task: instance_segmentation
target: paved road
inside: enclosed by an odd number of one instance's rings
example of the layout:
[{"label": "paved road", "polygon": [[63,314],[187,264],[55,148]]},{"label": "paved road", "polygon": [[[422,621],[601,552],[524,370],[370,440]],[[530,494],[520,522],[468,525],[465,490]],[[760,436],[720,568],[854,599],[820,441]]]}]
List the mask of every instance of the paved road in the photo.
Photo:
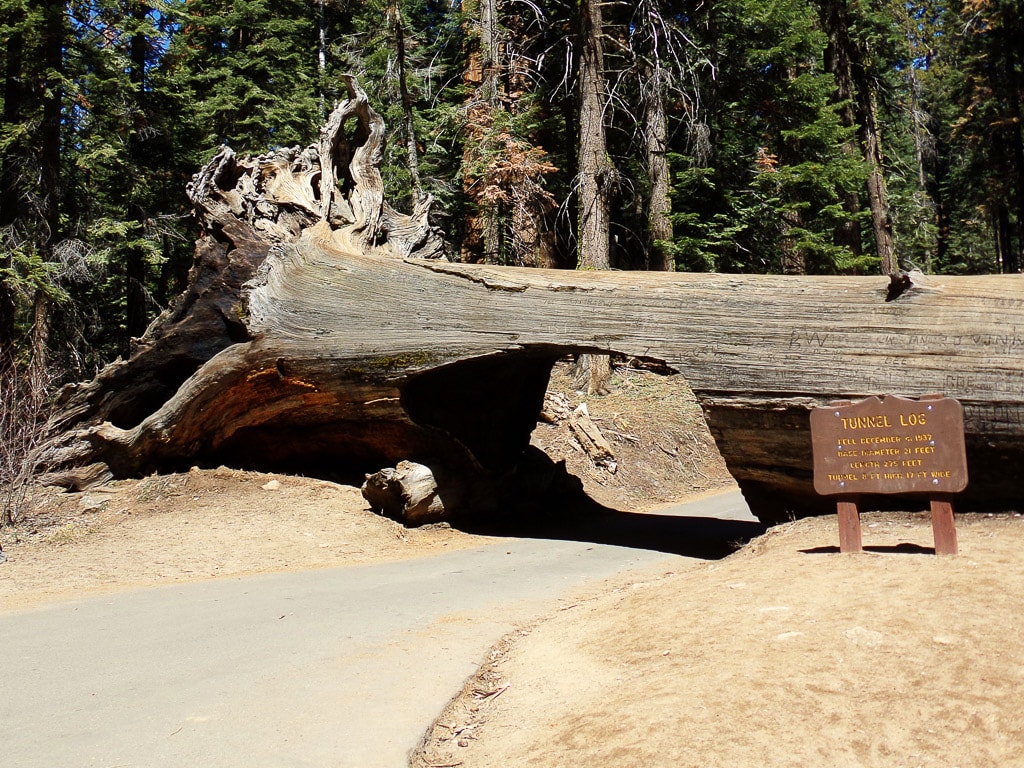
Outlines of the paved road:
[{"label": "paved road", "polygon": [[754,533],[752,523],[692,519],[697,516],[745,520],[743,501],[737,494],[647,516],[614,516],[590,531],[563,531],[560,538],[510,538],[483,548],[394,563],[204,582],[119,593],[0,616],[0,763],[11,768],[146,767],[273,768],[279,766],[399,768],[428,725],[481,662],[488,647],[519,622],[544,613],[558,596],[587,582],[663,561],[670,568],[688,554],[716,554],[723,542]]}]

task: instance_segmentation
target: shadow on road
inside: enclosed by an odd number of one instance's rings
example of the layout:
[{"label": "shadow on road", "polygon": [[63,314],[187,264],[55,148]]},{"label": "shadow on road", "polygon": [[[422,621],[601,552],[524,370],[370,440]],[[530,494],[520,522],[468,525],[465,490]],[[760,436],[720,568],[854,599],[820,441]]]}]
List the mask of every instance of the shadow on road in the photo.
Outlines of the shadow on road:
[{"label": "shadow on road", "polygon": [[757,522],[658,513],[624,512],[602,506],[588,498],[575,501],[569,506],[561,505],[556,509],[534,509],[515,515],[507,515],[495,518],[460,521],[457,526],[460,530],[481,535],[568,540],[648,550],[709,560],[722,558],[734,552],[753,538],[764,533],[767,527]]}]

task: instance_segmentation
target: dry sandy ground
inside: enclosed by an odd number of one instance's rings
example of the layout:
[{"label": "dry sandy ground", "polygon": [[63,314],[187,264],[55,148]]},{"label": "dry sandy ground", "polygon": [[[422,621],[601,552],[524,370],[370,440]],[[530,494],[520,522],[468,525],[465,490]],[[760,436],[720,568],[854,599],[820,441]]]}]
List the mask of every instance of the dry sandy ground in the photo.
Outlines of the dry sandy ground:
[{"label": "dry sandy ground", "polygon": [[862,555],[837,554],[835,517],[805,520],[778,527],[727,559],[667,573],[595,597],[507,638],[463,693],[438,720],[413,765],[476,768],[514,766],[745,766],[971,766],[1023,766],[1024,762],[1024,522],[1021,516],[970,517],[959,520],[960,557],[934,557],[927,514],[865,515],[865,545],[872,550]]},{"label": "dry sandy ground", "polygon": [[[369,563],[427,555],[456,547],[476,547],[490,540],[437,525],[412,530],[370,513],[357,488],[308,478],[270,475],[222,468],[115,482],[82,495],[39,490],[16,527],[0,530],[0,544],[9,561],[0,566],[0,610],[22,607],[43,600],[120,588],[277,571]],[[612,394],[590,401],[592,415],[614,446],[618,467],[615,473],[593,466],[573,439],[568,424],[539,424],[533,440],[555,460],[563,460],[595,500],[618,509],[643,508],[722,487],[731,480],[701,417],[700,408],[682,378],[623,368],[616,372]],[[550,388],[565,393],[574,408],[586,396],[572,392],[566,364],[557,366]]]}]

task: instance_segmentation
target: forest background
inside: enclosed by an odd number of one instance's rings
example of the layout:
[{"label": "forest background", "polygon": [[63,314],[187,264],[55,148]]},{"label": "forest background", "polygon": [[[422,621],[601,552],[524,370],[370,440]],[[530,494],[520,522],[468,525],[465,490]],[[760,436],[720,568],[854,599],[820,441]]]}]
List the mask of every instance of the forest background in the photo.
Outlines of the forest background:
[{"label": "forest background", "polygon": [[345,96],[341,73],[356,73],[390,130],[382,170],[389,198],[399,209],[427,205],[455,260],[552,267],[779,273],[1020,272],[1024,245],[1024,38],[1019,0],[499,0],[169,0],[165,2],[0,0],[0,369],[35,370],[54,383],[90,376],[121,354],[184,286],[198,234],[184,190],[193,173],[225,142],[241,154],[311,143],[335,101]]}]

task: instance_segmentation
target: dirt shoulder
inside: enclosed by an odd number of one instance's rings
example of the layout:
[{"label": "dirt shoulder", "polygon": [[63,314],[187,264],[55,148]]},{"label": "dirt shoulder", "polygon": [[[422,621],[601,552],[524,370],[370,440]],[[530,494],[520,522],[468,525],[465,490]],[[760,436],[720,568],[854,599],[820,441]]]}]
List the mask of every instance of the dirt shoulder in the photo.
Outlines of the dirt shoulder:
[{"label": "dirt shoulder", "polygon": [[569,472],[581,479],[586,493],[601,504],[618,510],[644,510],[705,493],[722,491],[735,485],[707,427],[700,406],[681,375],[666,376],[624,366],[615,368],[609,393],[599,396],[589,396],[575,390],[568,364],[558,364],[553,371],[548,393],[560,398],[570,411],[584,405],[613,452],[613,467],[595,464],[581,446],[566,419],[557,419],[555,423],[538,423],[531,441],[555,461],[564,461]]},{"label": "dirt shoulder", "polygon": [[775,528],[729,558],[616,588],[506,639],[477,676],[439,719],[412,765],[487,768],[512,765],[699,766],[1024,766],[1024,725],[1019,712],[1024,680],[1024,518],[969,516],[958,521],[960,557],[931,555],[931,530],[927,514],[865,515],[866,555],[838,555],[835,517],[809,519]]}]

